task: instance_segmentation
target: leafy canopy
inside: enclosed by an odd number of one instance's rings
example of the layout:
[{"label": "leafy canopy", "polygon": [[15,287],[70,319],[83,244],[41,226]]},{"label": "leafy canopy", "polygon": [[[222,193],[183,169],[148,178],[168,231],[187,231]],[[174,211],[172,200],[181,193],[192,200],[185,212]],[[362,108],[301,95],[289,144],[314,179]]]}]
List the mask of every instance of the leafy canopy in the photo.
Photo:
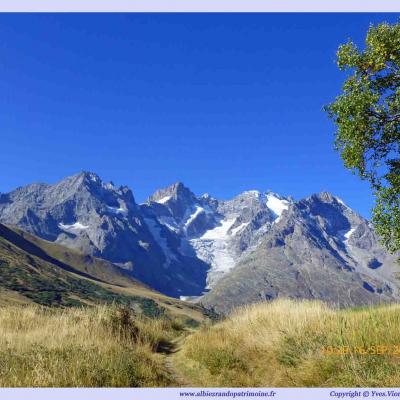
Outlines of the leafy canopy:
[{"label": "leafy canopy", "polygon": [[393,24],[383,23],[376,26],[370,26],[366,38],[365,48],[361,50],[351,41],[339,47],[337,54],[337,62],[339,69],[347,72],[347,78],[343,86],[343,92],[326,109],[329,115],[334,121],[337,127],[335,145],[339,151],[346,167],[357,173],[361,178],[369,181],[374,191],[376,202],[373,212],[373,221],[377,232],[386,248],[392,252],[400,251],[400,23]]}]

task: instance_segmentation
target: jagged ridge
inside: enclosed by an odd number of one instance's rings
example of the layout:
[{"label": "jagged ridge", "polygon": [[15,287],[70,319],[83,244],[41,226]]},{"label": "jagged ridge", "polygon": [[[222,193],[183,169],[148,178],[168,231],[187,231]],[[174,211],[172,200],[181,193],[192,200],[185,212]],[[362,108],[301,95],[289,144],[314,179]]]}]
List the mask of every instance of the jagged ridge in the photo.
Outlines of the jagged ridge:
[{"label": "jagged ridge", "polygon": [[231,200],[217,200],[207,194],[199,197],[179,182],[156,192],[143,204],[137,205],[131,190],[125,186],[117,188],[113,183],[103,183],[97,175],[89,172],[81,172],[54,185],[32,184],[0,196],[0,221],[20,227],[41,237],[111,261],[150,286],[171,296],[198,297],[207,292],[200,300],[205,304],[226,311],[239,304],[283,296],[287,297],[316,298],[344,305],[360,304],[397,299],[396,262],[380,246],[370,224],[333,195],[324,192],[296,202],[291,197],[284,197],[270,191],[264,193],[254,190],[243,192]]}]

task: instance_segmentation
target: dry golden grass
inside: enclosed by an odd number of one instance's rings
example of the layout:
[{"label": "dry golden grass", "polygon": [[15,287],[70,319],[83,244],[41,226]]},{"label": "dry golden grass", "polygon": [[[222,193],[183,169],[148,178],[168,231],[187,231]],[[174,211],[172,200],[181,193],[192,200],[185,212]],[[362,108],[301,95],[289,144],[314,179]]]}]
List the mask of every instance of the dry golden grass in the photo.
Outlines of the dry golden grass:
[{"label": "dry golden grass", "polygon": [[126,310],[112,306],[99,306],[91,308],[53,309],[37,306],[17,306],[0,308],[0,387],[113,387],[164,386],[172,384],[171,379],[164,366],[163,356],[155,353],[159,346],[169,341],[176,333],[172,322],[165,320],[154,320],[136,317]]},{"label": "dry golden grass", "polygon": [[[400,346],[398,355],[393,354],[400,343],[400,305],[390,305],[359,309],[337,310],[318,302],[279,300],[274,302],[254,305],[242,308],[229,318],[213,326],[205,327],[187,339],[177,359],[176,365],[188,374],[194,383],[200,386],[302,386],[306,387],[337,386],[379,386],[396,387],[400,386]],[[335,354],[328,354],[331,349],[327,346],[334,346]],[[369,353],[380,352],[385,354],[359,354],[365,351]],[[388,346],[388,349],[372,347],[380,345]],[[348,354],[337,354],[339,350],[345,353],[348,348]]]},{"label": "dry golden grass", "polygon": [[[182,376],[194,386],[289,386],[320,387],[327,386],[400,387],[400,346],[397,355],[393,353],[400,344],[400,304],[358,309],[336,310],[318,302],[279,300],[242,308],[229,318],[212,326],[204,326],[189,336],[183,344],[181,351],[172,356],[173,366],[178,369],[176,376]],[[98,387],[173,386],[177,385],[165,363],[165,356],[158,352],[169,347],[186,329],[182,320],[150,319],[134,315],[126,309],[113,306],[99,306],[87,308],[54,309],[29,305],[0,308],[0,387]],[[389,349],[383,354],[358,354],[359,349],[371,351],[376,345],[385,345]],[[322,350],[329,346],[338,349],[349,349],[349,354],[328,354]]]}]

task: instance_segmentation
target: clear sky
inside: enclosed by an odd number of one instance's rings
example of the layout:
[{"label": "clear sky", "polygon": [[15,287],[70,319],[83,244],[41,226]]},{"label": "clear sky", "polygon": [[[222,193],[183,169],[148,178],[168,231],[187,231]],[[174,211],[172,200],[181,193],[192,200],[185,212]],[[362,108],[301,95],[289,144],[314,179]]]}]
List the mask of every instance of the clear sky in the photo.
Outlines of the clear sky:
[{"label": "clear sky", "polygon": [[38,181],[52,183],[82,170],[96,171],[103,179],[130,186],[138,201],[142,201],[155,190],[181,180],[197,194],[207,192],[218,198],[229,198],[246,189],[270,190],[299,199],[312,193],[326,190],[335,194],[367,217],[373,201],[368,185],[343,167],[339,155],[333,148],[333,124],[321,109],[339,93],[344,77],[335,64],[335,53],[338,46],[350,37],[361,44],[370,23],[398,21],[398,14],[58,14],[1,14],[0,19],[0,171],[0,191],[5,192],[19,186]]}]

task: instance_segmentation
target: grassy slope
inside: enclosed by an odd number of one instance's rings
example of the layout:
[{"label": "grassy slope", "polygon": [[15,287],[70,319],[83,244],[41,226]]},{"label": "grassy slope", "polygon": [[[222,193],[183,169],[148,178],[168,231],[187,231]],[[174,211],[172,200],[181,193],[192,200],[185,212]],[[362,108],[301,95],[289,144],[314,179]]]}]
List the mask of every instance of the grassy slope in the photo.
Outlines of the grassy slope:
[{"label": "grassy slope", "polygon": [[[400,386],[400,354],[394,355],[400,342],[400,305],[389,305],[358,309],[334,310],[321,303],[315,302],[297,302],[286,299],[242,308],[229,318],[213,326],[205,327],[189,337],[185,342],[182,350],[175,358],[175,365],[197,386],[246,386],[321,387],[325,386],[396,387]],[[337,350],[346,351],[345,345],[351,350],[348,354],[331,354],[328,346],[333,346]],[[390,350],[373,347],[378,345],[389,345]],[[385,354],[371,354],[375,351]],[[370,354],[360,354],[366,351]]]},{"label": "grassy slope", "polygon": [[0,224],[0,305],[28,303],[34,302],[39,304],[51,306],[72,306],[105,302],[112,302],[136,304],[138,308],[150,315],[158,316],[163,313],[180,316],[184,318],[202,321],[204,317],[203,311],[200,307],[189,305],[176,299],[172,299],[148,288],[130,277],[112,263],[93,257],[83,255],[75,251],[47,241],[39,239],[18,229],[4,226]]},{"label": "grassy slope", "polygon": [[132,313],[131,309],[108,305],[79,308],[50,308],[34,305],[29,305],[24,307],[14,306],[0,308],[0,387],[159,387],[176,385],[173,378],[165,366],[163,355],[158,352],[160,347],[182,333],[183,326],[178,322],[168,319],[151,319]]},{"label": "grassy slope", "polygon": [[24,232],[0,224],[0,387],[93,387],[178,386],[175,377],[167,367],[162,352],[166,350],[192,327],[207,319],[202,308],[167,297],[146,287],[109,262],[81,254],[53,243],[42,240]]}]

